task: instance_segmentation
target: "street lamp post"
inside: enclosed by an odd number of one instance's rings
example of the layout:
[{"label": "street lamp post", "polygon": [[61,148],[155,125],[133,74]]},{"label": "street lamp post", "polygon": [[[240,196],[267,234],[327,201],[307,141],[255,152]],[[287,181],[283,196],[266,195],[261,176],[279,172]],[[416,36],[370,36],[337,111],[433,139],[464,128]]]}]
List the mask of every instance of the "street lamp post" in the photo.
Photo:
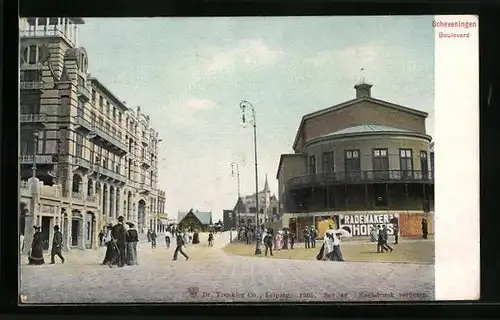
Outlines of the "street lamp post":
[{"label": "street lamp post", "polygon": [[258,181],[258,171],[257,152],[256,123],[256,114],[254,106],[249,102],[244,100],[240,103],[240,107],[242,111],[242,123],[244,124],[246,123],[245,114],[246,107],[250,107],[252,112],[252,119],[254,139],[254,145],[255,179],[256,215],[256,219],[255,223],[256,227],[256,242],[255,255],[259,255],[262,253],[260,245],[261,244],[260,237],[259,209],[259,201],[258,194],[259,196]]},{"label": "street lamp post", "polygon": [[236,168],[237,181],[238,195],[238,200],[236,210],[237,208],[237,219],[236,224],[239,228],[241,219],[240,218],[239,206],[239,202],[241,198],[240,187],[240,172],[238,163],[234,162],[231,162],[230,166],[232,170],[232,172],[231,173],[234,178],[234,168]]}]

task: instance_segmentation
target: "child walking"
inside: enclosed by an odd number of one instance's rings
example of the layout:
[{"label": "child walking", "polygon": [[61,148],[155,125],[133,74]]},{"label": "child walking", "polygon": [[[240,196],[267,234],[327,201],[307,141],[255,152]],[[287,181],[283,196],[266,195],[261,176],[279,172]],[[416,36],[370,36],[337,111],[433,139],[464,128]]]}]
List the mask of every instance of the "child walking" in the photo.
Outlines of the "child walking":
[{"label": "child walking", "polygon": [[213,234],[214,233],[210,232],[208,238],[208,245],[209,247],[213,247]]}]

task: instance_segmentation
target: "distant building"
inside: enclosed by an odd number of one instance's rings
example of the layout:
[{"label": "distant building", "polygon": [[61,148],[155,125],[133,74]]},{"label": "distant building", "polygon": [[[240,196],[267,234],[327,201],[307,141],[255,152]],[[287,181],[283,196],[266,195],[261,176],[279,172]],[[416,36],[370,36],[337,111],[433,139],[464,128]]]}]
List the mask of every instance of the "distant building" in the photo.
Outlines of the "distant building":
[{"label": "distant building", "polygon": [[[275,195],[272,195],[268,184],[267,174],[266,176],[264,189],[258,193],[258,197],[259,201],[258,205],[259,209],[259,224],[270,221],[279,220],[278,207],[278,200]],[[256,194],[254,194],[242,197],[238,199],[233,210],[235,212],[236,218],[240,225],[246,225],[255,224],[256,208]]]},{"label": "distant building", "polygon": [[433,152],[431,144],[432,138],[426,133],[425,122],[427,113],[370,97],[372,85],[363,82],[355,86],[356,98],[303,116],[293,144],[294,154],[281,154],[277,175],[279,182],[280,211],[283,216],[282,225],[297,231],[300,239],[301,230],[307,226],[315,226],[321,233],[331,225],[347,229],[355,236],[367,236],[375,224],[388,224],[392,218],[399,217],[401,236],[419,236],[421,218],[428,217],[430,234],[434,232],[432,226],[434,206]]},{"label": "distant building", "polygon": [[185,230],[194,230],[203,231],[203,232],[207,231],[212,224],[212,212],[202,212],[197,210],[195,211],[191,209],[187,212],[178,212],[177,223],[178,228]]}]

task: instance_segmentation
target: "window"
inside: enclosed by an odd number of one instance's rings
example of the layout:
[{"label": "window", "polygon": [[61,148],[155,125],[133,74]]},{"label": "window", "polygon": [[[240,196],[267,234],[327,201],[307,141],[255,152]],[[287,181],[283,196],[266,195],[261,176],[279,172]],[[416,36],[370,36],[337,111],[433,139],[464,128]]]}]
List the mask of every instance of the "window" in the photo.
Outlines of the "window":
[{"label": "window", "polygon": [[29,114],[36,114],[40,112],[40,97],[36,95],[24,95],[24,94],[20,96],[20,113],[24,114],[28,113]]},{"label": "window", "polygon": [[361,169],[360,166],[360,159],[359,154],[360,154],[358,149],[355,149],[351,150],[345,150],[345,167],[346,177],[351,178],[359,178]]},{"label": "window", "polygon": [[91,100],[92,98],[92,103],[95,103],[96,97],[96,93],[95,89],[92,89],[91,96],[92,96]]},{"label": "window", "polygon": [[150,174],[150,187],[153,187],[153,171],[151,171]]},{"label": "window", "polygon": [[26,155],[33,155],[34,151],[34,142],[33,131],[29,130],[22,130],[21,133],[20,142],[21,154]]},{"label": "window", "polygon": [[102,107],[103,107],[103,97],[101,96],[99,96],[99,106]]},{"label": "window", "polygon": [[77,116],[83,118],[84,118],[84,103],[80,100],[78,100],[77,105]]},{"label": "window", "polygon": [[84,140],[83,142],[83,137],[81,134],[77,134],[76,137],[76,154],[75,152],[76,157],[82,158],[83,156],[83,146]]},{"label": "window", "polygon": [[36,82],[41,80],[40,74],[38,70],[27,70],[22,72],[22,79],[20,79],[24,82]]},{"label": "window", "polygon": [[389,173],[389,167],[388,150],[386,149],[373,149],[372,153],[373,169],[373,174],[375,178],[380,179],[384,179]]},{"label": "window", "polygon": [[118,121],[120,125],[122,121],[122,113],[118,112]]},{"label": "window", "polygon": [[107,102],[106,105],[106,114],[109,118],[110,116],[110,109],[111,107],[109,102]]},{"label": "window", "polygon": [[113,116],[113,120],[116,120],[116,109],[117,108],[113,107],[113,111],[112,116]]},{"label": "window", "polygon": [[316,174],[316,159],[315,155],[311,155],[310,157],[309,155],[309,174],[312,175]]},{"label": "window", "polygon": [[104,129],[103,124],[104,126],[104,121],[102,117],[99,117],[99,121],[98,124],[101,129]]},{"label": "window", "polygon": [[95,113],[91,113],[91,124],[94,125],[95,125],[96,121],[96,115]]},{"label": "window", "polygon": [[36,64],[38,60],[38,49],[36,45],[30,45],[28,49],[28,63],[31,64]]},{"label": "window", "polygon": [[405,177],[409,177],[412,175],[413,167],[412,150],[410,149],[400,149],[400,169],[402,172],[402,176]]},{"label": "window", "polygon": [[323,172],[326,173],[334,172],[334,153],[332,152],[324,152],[322,155],[322,164]]},{"label": "window", "polygon": [[422,175],[423,177],[427,177],[429,172],[428,168],[428,164],[427,151],[420,151],[420,158]]}]

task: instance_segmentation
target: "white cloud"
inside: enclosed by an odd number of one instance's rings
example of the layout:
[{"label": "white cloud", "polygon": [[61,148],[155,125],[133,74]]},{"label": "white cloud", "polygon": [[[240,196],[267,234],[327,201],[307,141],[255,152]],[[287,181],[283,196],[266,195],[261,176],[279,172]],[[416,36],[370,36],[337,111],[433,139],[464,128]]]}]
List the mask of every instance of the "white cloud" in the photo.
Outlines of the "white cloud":
[{"label": "white cloud", "polygon": [[365,74],[372,75],[379,73],[388,73],[388,69],[393,68],[396,64],[403,69],[399,69],[400,72],[414,72],[419,68],[414,64],[417,59],[414,48],[384,44],[375,42],[369,42],[359,46],[350,46],[335,50],[325,51],[321,51],[304,61],[315,68],[334,69],[337,74],[348,74],[358,78],[361,76],[361,68],[365,68]]},{"label": "white cloud", "polygon": [[214,101],[206,99],[201,99],[193,98],[177,104],[171,107],[168,107],[168,114],[165,118],[173,125],[197,125],[201,123],[200,112],[212,109],[217,105]]},{"label": "white cloud", "polygon": [[262,40],[250,40],[241,40],[233,46],[212,48],[208,48],[203,56],[208,56],[206,66],[206,71],[210,74],[214,74],[234,69],[239,66],[244,66],[253,67],[267,65],[275,63],[279,58],[283,56],[284,52],[279,50],[275,50],[271,48]]}]

